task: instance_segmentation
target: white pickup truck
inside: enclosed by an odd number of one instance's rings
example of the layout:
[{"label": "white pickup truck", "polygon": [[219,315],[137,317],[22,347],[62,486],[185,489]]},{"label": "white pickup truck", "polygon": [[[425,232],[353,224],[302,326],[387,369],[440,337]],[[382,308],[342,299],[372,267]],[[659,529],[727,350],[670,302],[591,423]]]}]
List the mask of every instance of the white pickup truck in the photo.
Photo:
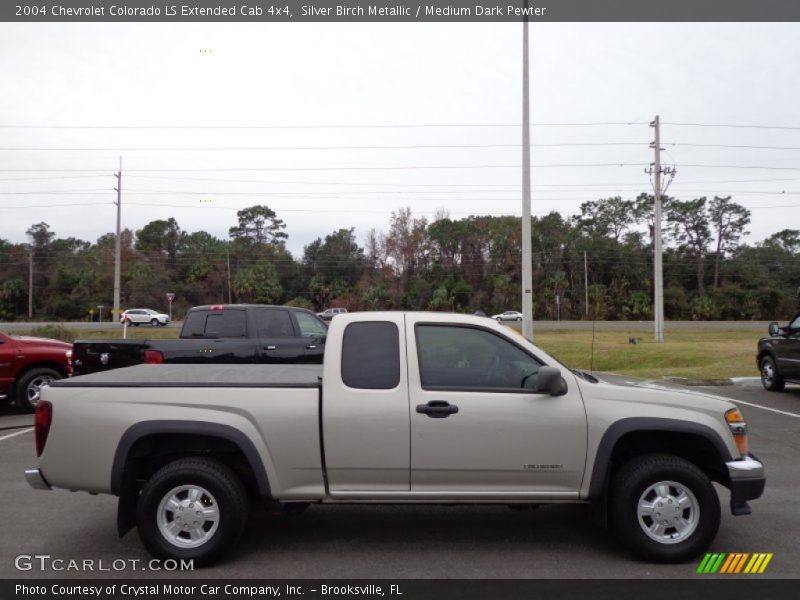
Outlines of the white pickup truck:
[{"label": "white pickup truck", "polygon": [[652,561],[686,561],[707,549],[720,524],[720,504],[712,480],[730,489],[730,507],[735,516],[751,512],[747,501],[761,496],[765,483],[763,465],[747,451],[747,428],[737,407],[722,398],[673,390],[608,384],[566,367],[514,332],[488,318],[436,313],[386,312],[340,314],[330,325],[323,365],[143,365],[55,382],[43,391],[34,423],[39,466],[25,472],[30,485],[38,489],[62,488],[119,495],[118,529],[121,536],[135,525],[147,549],[157,557],[192,559],[199,565],[212,563],[234,545],[245,527],[250,500],[258,498],[296,510],[313,503],[594,503],[601,518],[635,554]]}]

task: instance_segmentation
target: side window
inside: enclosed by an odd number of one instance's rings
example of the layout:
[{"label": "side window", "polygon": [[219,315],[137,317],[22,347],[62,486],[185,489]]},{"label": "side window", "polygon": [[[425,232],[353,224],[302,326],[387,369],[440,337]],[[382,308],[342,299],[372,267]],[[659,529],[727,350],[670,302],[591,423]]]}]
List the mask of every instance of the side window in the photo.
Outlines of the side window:
[{"label": "side window", "polygon": [[800,315],[799,315],[790,323],[789,328],[793,330],[800,330]]},{"label": "side window", "polygon": [[215,311],[207,313],[207,317],[205,327],[205,337],[233,338],[240,337],[246,337],[246,328],[245,311],[239,310],[227,310],[225,311]]},{"label": "side window", "polygon": [[327,327],[321,320],[307,313],[301,312],[295,312],[300,332],[301,337],[308,338],[325,338],[327,335]]},{"label": "side window", "polygon": [[295,334],[289,311],[285,310],[269,309],[259,309],[256,314],[256,319],[259,337],[274,338],[294,338]]},{"label": "side window", "polygon": [[360,322],[350,324],[346,327],[343,338],[341,371],[343,383],[351,388],[370,389],[394,389],[400,382],[399,330],[395,323],[388,322]]},{"label": "side window", "polygon": [[475,328],[426,325],[417,325],[416,332],[422,388],[428,389],[498,389],[517,391],[536,389],[538,371],[541,364],[514,344],[491,332]]}]

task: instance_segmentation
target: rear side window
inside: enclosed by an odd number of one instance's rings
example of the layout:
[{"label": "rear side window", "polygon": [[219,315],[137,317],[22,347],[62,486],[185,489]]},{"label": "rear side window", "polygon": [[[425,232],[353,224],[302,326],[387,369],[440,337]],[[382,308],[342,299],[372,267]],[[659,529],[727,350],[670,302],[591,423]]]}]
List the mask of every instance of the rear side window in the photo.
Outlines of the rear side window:
[{"label": "rear side window", "polygon": [[399,330],[396,324],[389,322],[350,323],[345,330],[343,339],[341,373],[344,384],[351,388],[368,389],[394,389],[400,382]]},{"label": "rear side window", "polygon": [[183,337],[214,337],[225,338],[246,337],[246,324],[245,311],[239,310],[226,310],[224,311],[197,311],[189,313],[184,326]]}]

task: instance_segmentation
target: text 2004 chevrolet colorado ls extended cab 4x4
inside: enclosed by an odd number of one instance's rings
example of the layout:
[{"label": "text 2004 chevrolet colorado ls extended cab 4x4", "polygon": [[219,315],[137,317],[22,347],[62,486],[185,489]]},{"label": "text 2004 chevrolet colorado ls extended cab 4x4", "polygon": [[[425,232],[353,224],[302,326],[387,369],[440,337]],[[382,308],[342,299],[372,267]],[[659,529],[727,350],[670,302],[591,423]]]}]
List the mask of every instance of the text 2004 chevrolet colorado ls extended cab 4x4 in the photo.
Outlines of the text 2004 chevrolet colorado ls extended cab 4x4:
[{"label": "text 2004 chevrolet colorado ls extended cab 4x4", "polygon": [[720,398],[671,390],[611,385],[565,367],[531,343],[489,319],[462,315],[390,312],[342,314],[331,322],[323,365],[175,365],[143,366],[60,381],[46,388],[35,419],[39,467],[25,472],[31,485],[119,495],[118,528],[122,535],[135,524],[146,547],[156,556],[189,559],[204,565],[218,558],[238,540],[247,520],[248,496],[298,506],[310,503],[594,503],[622,541],[639,555],[652,561],[683,561],[703,552],[713,539],[720,523],[720,504],[712,480],[730,488],[733,514],[749,514],[748,500],[761,496],[765,482],[763,465],[747,451],[747,428],[736,406]]}]

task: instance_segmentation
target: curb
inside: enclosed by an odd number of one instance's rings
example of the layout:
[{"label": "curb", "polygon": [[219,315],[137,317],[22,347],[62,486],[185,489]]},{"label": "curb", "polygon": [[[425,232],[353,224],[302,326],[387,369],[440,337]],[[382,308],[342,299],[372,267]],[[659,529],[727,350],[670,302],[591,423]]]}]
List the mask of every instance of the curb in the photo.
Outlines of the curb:
[{"label": "curb", "polygon": [[662,379],[669,382],[689,387],[700,387],[723,386],[730,386],[734,385],[734,381],[730,378],[726,379],[700,379],[677,377],[663,377]]}]

